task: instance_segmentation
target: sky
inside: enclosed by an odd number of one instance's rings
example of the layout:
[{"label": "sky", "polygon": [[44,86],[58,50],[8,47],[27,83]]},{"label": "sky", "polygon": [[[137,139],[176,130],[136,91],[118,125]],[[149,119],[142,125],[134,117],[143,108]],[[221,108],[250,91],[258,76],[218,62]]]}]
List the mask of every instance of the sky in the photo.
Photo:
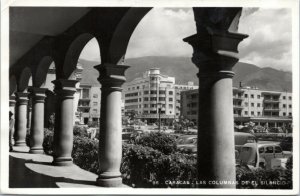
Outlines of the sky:
[{"label": "sky", "polygon": [[[251,8],[244,8],[240,19],[238,32],[246,34],[250,36],[239,44],[239,53],[240,61],[252,64],[261,67],[272,67],[276,69],[287,71],[291,71],[292,67],[292,50],[291,46],[292,40],[292,35],[291,12],[289,9],[273,9]],[[193,12],[191,8],[178,9],[162,8],[154,8],[144,17],[138,25],[133,33],[128,46],[125,58],[133,58],[145,56],[178,56],[191,57],[193,51],[190,45],[182,41],[182,39],[196,33],[196,28],[194,20]],[[80,57],[86,59],[100,61],[99,49],[96,40],[92,39],[85,47]]]}]

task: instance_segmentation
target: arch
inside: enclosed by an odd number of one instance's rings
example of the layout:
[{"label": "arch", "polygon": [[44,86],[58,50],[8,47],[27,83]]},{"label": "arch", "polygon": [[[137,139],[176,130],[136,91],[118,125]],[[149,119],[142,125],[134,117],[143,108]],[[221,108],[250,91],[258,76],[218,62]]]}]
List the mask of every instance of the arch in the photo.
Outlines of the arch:
[{"label": "arch", "polygon": [[17,82],[17,90],[18,92],[22,92],[27,91],[28,86],[31,86],[32,84],[32,73],[30,68],[29,67],[25,67],[20,74]]},{"label": "arch", "polygon": [[36,71],[33,76],[33,86],[35,87],[39,87],[44,86],[47,78],[48,71],[50,67],[50,66],[53,62],[53,60],[51,56],[45,56],[44,55],[38,64]]},{"label": "arch", "polygon": [[77,69],[76,68],[80,54],[86,44],[94,37],[92,34],[88,33],[85,33],[80,35],[76,38],[74,40],[69,47],[66,54],[63,66],[63,72],[65,77],[68,78],[72,75],[73,71]]},{"label": "arch", "polygon": [[[108,50],[108,56],[109,54],[108,60],[112,63],[116,64],[120,63],[123,59],[125,55],[130,38],[132,34],[136,27],[143,18],[152,8],[148,7],[143,7],[145,8],[130,8],[122,18],[118,25],[113,33],[113,34]],[[101,57],[101,61],[104,62],[106,60]],[[102,47],[99,48],[101,49]]]},{"label": "arch", "polygon": [[17,83],[16,76],[15,75],[11,75],[9,78],[9,95],[12,95],[15,91],[16,93],[17,87]]}]

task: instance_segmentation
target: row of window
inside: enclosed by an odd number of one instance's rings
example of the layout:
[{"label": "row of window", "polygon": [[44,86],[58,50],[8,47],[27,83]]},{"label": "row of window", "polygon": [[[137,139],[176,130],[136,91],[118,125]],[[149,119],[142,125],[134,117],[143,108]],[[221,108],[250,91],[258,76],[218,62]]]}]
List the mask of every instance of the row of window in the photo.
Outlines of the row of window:
[{"label": "row of window", "polygon": [[[257,107],[261,107],[261,103],[257,103]],[[245,102],[245,105],[246,107],[249,106],[248,102]],[[251,103],[251,107],[254,107],[255,105],[255,103]],[[285,108],[286,108],[286,104],[282,104],[282,107]],[[292,105],[291,104],[287,105],[290,107],[288,108],[292,108]],[[277,107],[278,109],[278,105],[273,105],[273,107]],[[272,105],[266,105],[263,107],[267,107]],[[237,104],[237,105],[242,105],[241,104]],[[235,106],[236,104],[234,103]]]},{"label": "row of window", "polygon": [[[274,113],[266,112],[263,114],[266,116],[271,116],[271,115],[275,116],[279,116],[279,113],[277,112]],[[244,111],[244,114],[247,115],[250,113],[248,111]],[[251,115],[254,116],[255,114],[255,112],[253,111],[251,111]],[[261,112],[257,112],[257,116],[261,116]],[[285,112],[283,112],[283,116],[287,116],[287,113]],[[289,111],[288,116],[292,116],[292,113],[290,112]],[[236,110],[234,113],[235,114],[237,114]],[[238,114],[240,114],[239,112]]]},{"label": "row of window", "polygon": [[[150,105],[150,108],[155,108],[158,106],[155,104],[144,104],[144,108],[148,108]],[[173,104],[168,104],[168,108],[173,109]],[[167,106],[165,104],[161,104],[161,108],[165,108]]]},{"label": "row of window", "polygon": [[[280,96],[265,96],[266,99],[275,99],[275,100],[280,98],[278,97]],[[250,98],[254,99],[254,94],[250,94]],[[248,94],[245,93],[244,96],[246,98],[248,98]],[[260,99],[261,97],[261,95],[257,95],[257,99]],[[287,99],[292,100],[292,97],[290,96],[287,97],[289,98]],[[283,96],[282,99],[285,100],[286,98],[286,96]],[[239,93],[239,97],[242,97],[240,95]]]}]

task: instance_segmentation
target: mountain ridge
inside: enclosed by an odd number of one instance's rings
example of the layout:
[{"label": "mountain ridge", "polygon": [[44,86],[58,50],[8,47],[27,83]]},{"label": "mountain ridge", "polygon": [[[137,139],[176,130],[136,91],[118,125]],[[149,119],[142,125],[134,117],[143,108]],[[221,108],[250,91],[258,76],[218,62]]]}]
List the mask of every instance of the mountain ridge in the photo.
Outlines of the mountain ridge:
[{"label": "mountain ridge", "polygon": [[[188,81],[192,81],[198,86],[198,79],[196,75],[198,73],[198,69],[191,61],[191,57],[177,57],[155,56],[145,56],[147,57],[130,58],[125,60],[125,64],[132,66],[124,73],[128,82],[132,80],[137,77],[141,77],[144,72],[149,69],[155,67],[160,68],[162,74],[174,77],[176,78],[176,84],[187,84]],[[261,68],[255,65],[241,62],[238,62],[233,68],[233,72],[235,72],[235,75],[233,79],[233,86],[238,87],[241,81],[244,86],[254,86],[260,89],[264,90],[287,91],[292,92],[292,73],[290,72],[278,70],[270,67]],[[98,71],[93,68],[94,65],[99,64],[99,62],[91,61],[83,59],[78,60],[82,65],[84,69],[82,74],[83,78],[81,82],[84,83],[89,83],[93,85],[100,86],[97,80],[99,75]]]}]

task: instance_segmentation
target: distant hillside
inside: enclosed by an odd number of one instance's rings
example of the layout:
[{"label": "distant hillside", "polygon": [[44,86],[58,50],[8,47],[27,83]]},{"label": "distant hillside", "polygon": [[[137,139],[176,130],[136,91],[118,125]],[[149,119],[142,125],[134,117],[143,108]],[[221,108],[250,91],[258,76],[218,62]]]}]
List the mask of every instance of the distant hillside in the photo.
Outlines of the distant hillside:
[{"label": "distant hillside", "polygon": [[[137,58],[126,59],[126,64],[131,66],[126,72],[127,81],[131,81],[137,77],[141,77],[144,72],[150,68],[157,67],[161,69],[161,73],[170,76],[174,76],[176,79],[176,83],[185,84],[189,81],[193,81],[194,83],[198,85],[198,79],[196,75],[198,71],[197,67],[191,62],[191,58],[187,57],[175,57],[153,56],[149,56],[145,57],[141,57]],[[241,81],[244,86],[256,86],[261,89],[267,90],[290,91],[292,90],[292,74],[289,72],[280,71],[272,68],[260,68],[254,65],[249,64],[240,62],[234,66],[235,75],[233,79],[233,85],[237,87]],[[95,85],[99,85],[97,78],[99,75],[97,71],[92,67],[98,64],[98,63],[81,59],[80,61],[83,65],[84,69],[82,83],[91,83]]]}]

